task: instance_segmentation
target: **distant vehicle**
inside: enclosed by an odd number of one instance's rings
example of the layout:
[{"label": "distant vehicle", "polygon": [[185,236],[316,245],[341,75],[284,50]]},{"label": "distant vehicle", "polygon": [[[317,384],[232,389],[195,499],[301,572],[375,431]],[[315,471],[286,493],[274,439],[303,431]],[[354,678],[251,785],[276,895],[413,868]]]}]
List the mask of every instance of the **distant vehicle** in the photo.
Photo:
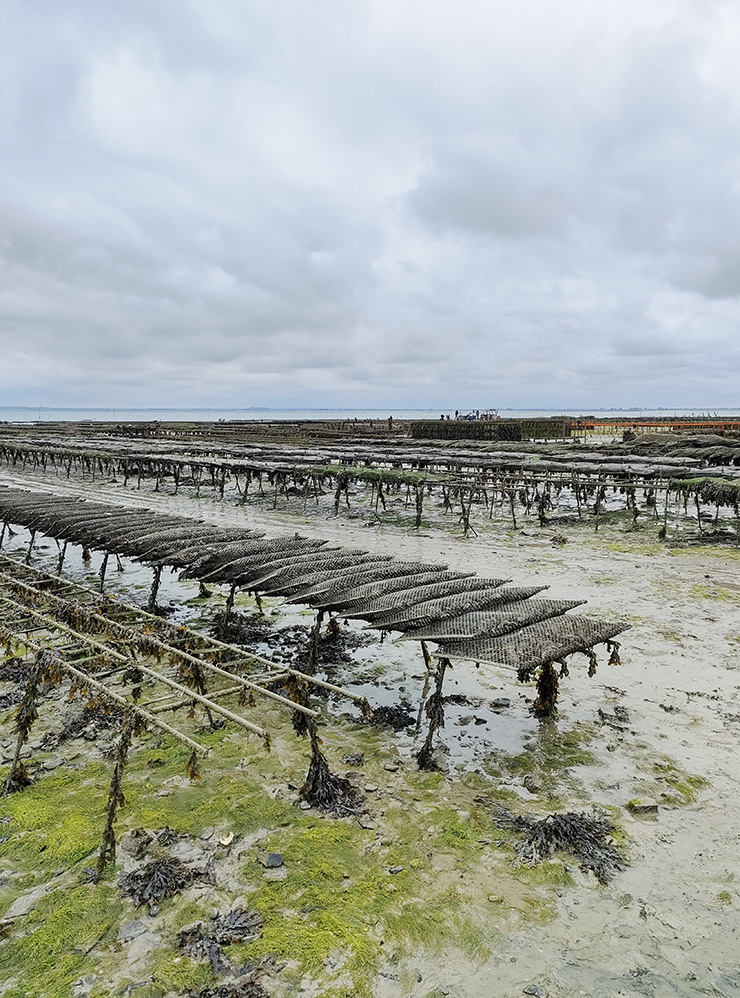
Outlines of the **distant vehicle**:
[{"label": "distant vehicle", "polygon": [[492,421],[490,420],[497,420],[500,418],[497,409],[490,409],[488,410],[478,410],[465,414],[461,413],[455,417],[459,420],[471,421],[482,420]]}]

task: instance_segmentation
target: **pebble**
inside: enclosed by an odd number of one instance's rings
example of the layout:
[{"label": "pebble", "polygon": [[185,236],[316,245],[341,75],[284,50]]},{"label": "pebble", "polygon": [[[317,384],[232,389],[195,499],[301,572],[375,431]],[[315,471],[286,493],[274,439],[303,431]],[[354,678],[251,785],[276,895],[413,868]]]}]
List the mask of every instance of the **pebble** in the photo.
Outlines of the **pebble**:
[{"label": "pebble", "polygon": [[489,903],[496,904],[503,904],[505,899],[502,895],[489,895],[488,898]]},{"label": "pebble", "polygon": [[141,919],[136,919],[120,927],[118,934],[118,938],[121,943],[126,943],[143,934],[148,931],[147,927]]},{"label": "pebble", "polygon": [[200,840],[207,841],[214,835],[215,829],[212,825],[211,827],[206,828],[200,836]]},{"label": "pebble", "polygon": [[657,814],[659,809],[658,804],[656,801],[650,798],[644,798],[631,801],[626,805],[629,811],[635,814]]},{"label": "pebble", "polygon": [[404,871],[402,870],[405,869],[401,866],[396,866],[389,868],[389,874],[397,874]]},{"label": "pebble", "polygon": [[535,998],[547,998],[547,994],[544,989],[536,985],[529,985],[523,989],[523,993],[532,996]]},{"label": "pebble", "polygon": [[377,792],[379,788],[377,785],[371,784],[364,784],[364,790],[369,793]]},{"label": "pebble", "polygon": [[288,873],[286,867],[282,867],[277,869],[266,869],[263,875],[263,879],[273,881],[283,880],[287,879]]},{"label": "pebble", "polygon": [[283,857],[281,853],[277,852],[263,852],[258,853],[258,860],[263,867],[270,869],[281,867],[283,864]]},{"label": "pebble", "polygon": [[53,770],[63,765],[65,761],[62,756],[57,756],[51,758],[47,760],[42,764],[44,770],[49,771]]},{"label": "pebble", "polygon": [[73,986],[72,992],[73,998],[86,998],[99,978],[94,974],[78,980]]},{"label": "pebble", "polygon": [[384,770],[391,772],[398,772],[399,768],[398,764],[394,763],[386,763],[384,766]]},{"label": "pebble", "polygon": [[306,811],[311,809],[311,804],[307,801],[300,801],[299,808],[302,810]]}]

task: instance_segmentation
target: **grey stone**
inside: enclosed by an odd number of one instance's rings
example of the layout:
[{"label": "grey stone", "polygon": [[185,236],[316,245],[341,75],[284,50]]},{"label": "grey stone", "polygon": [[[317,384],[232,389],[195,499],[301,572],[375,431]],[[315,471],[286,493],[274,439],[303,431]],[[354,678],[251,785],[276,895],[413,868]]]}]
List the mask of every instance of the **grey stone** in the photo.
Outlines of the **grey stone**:
[{"label": "grey stone", "polygon": [[301,801],[299,805],[299,809],[306,811],[311,809],[311,804],[307,801]]},{"label": "grey stone", "polygon": [[85,998],[90,992],[98,979],[94,974],[78,980],[73,986],[72,994],[74,998]]},{"label": "grey stone", "polygon": [[49,888],[49,885],[43,884],[18,898],[10,907],[4,915],[4,919],[12,919],[23,916],[28,914],[44,896]]},{"label": "grey stone", "polygon": [[506,709],[511,706],[511,700],[507,698],[497,698],[490,701],[490,706],[492,710],[497,711],[501,711]]},{"label": "grey stone", "polygon": [[47,771],[53,770],[61,766],[65,763],[65,759],[61,756],[57,756],[51,758],[47,760],[42,764],[42,768]]},{"label": "grey stone", "polygon": [[544,989],[536,985],[529,985],[523,989],[523,993],[534,997],[535,998],[547,998],[547,994]]},{"label": "grey stone", "polygon": [[127,943],[148,931],[148,929],[141,919],[136,919],[121,927],[118,934],[118,938],[121,943]]},{"label": "grey stone", "polygon": [[399,769],[399,765],[395,763],[387,763],[384,765],[384,769],[389,772],[397,772]]},{"label": "grey stone", "polygon": [[267,852],[263,851],[258,854],[258,860],[262,866],[269,869],[276,868],[283,866],[283,857],[281,853],[277,852]]},{"label": "grey stone", "polygon": [[283,880],[287,878],[288,874],[287,869],[284,867],[274,869],[266,869],[263,875],[263,879],[274,881]]},{"label": "grey stone", "polygon": [[653,814],[657,814],[659,809],[656,801],[650,798],[638,798],[628,802],[627,809],[632,813],[638,815]]},{"label": "grey stone", "polygon": [[401,872],[403,872],[403,866],[395,866],[390,868],[389,869],[389,874],[397,874]]}]

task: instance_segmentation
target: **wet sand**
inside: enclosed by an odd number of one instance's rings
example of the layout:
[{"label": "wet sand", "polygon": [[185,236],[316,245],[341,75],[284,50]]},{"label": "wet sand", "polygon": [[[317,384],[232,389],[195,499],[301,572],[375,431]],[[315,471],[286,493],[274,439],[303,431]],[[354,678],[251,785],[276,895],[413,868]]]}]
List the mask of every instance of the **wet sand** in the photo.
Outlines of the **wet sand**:
[{"label": "wet sand", "polygon": [[[325,519],[151,492],[125,490],[117,484],[78,484],[40,475],[1,474],[0,482],[74,493],[199,516],[221,524],[246,524],[275,534],[304,533],[409,558],[448,562],[451,568],[512,577],[514,584],[544,584],[553,598],[586,598],[586,611],[630,620],[633,627],[622,636],[621,665],[609,667],[602,651],[597,676],[587,679],[587,659],[578,655],[561,687],[559,729],[596,724],[595,736],[588,746],[596,763],[574,767],[570,809],[581,810],[591,802],[618,808],[629,839],[630,866],[605,888],[576,870],[576,884],[560,889],[555,917],[541,925],[510,919],[508,906],[490,902],[490,920],[500,926],[500,944],[486,962],[461,961],[457,953],[417,956],[421,981],[403,981],[403,992],[418,997],[439,993],[475,998],[515,996],[530,986],[547,995],[740,995],[738,852],[740,841],[740,559],[738,549],[667,549],[656,542],[657,524],[628,532],[623,524],[602,526],[597,536],[590,527],[538,527],[529,521],[515,534],[500,523],[478,524],[480,536],[463,539],[448,530],[365,526],[362,517]],[[485,732],[455,723],[466,710],[452,710],[442,736],[450,747],[451,795],[463,770],[477,767],[496,749],[511,753],[548,735],[527,715],[528,688],[517,685],[508,671],[457,664],[444,691],[510,697],[513,706],[499,720],[486,714]],[[408,676],[421,673],[418,651],[401,642],[373,647],[371,656],[387,663],[391,700],[402,683],[414,703],[419,685]],[[666,803],[676,796],[671,781],[691,773],[707,781],[690,804]],[[660,808],[656,819],[638,818],[625,809],[628,800],[653,797]],[[521,777],[508,773],[501,782],[520,796],[523,810],[532,798]],[[629,719],[622,732],[601,721],[599,710],[612,717],[615,704],[625,708]],[[380,976],[375,992],[383,998],[399,994],[401,984],[392,976]],[[568,543],[556,547],[550,542],[554,533],[565,535]],[[497,892],[470,885],[471,897]],[[411,743],[400,736],[400,749],[410,755]]]}]

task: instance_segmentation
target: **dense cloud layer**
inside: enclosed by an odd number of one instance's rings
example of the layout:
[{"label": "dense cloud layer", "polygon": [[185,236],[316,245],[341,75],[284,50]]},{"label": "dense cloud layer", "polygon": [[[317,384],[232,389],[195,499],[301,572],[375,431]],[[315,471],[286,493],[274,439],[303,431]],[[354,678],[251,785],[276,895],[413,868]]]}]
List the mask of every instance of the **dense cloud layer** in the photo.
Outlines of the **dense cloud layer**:
[{"label": "dense cloud layer", "polygon": [[521,0],[516,4],[487,0],[376,0],[349,4],[341,0],[131,0],[121,5],[86,0],[6,0],[0,26],[0,330],[3,404],[453,406],[738,405],[740,290],[740,15],[736,4],[706,0]]}]

